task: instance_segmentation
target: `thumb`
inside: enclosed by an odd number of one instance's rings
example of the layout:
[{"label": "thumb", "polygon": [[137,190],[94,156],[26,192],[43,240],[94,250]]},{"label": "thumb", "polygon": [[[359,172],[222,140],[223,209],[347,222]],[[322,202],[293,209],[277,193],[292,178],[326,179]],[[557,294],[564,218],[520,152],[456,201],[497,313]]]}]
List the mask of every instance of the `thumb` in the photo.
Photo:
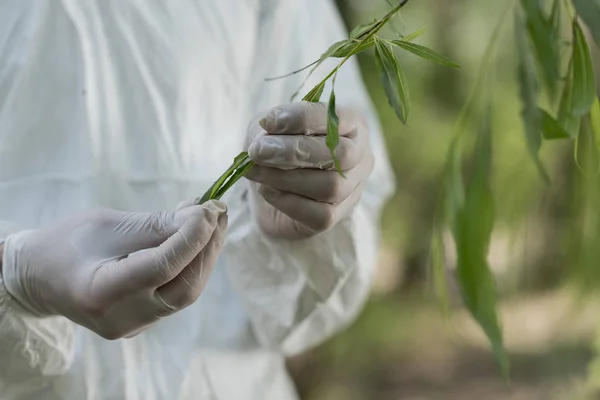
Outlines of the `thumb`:
[{"label": "thumb", "polygon": [[178,231],[192,216],[196,207],[202,207],[215,216],[215,220],[222,214],[226,213],[227,209],[224,203],[217,201],[209,201],[202,205],[194,205],[191,200],[186,205],[173,211],[165,211],[149,213],[124,213],[117,218],[113,227],[113,239],[119,254],[126,255],[138,251],[159,246],[161,244]]}]

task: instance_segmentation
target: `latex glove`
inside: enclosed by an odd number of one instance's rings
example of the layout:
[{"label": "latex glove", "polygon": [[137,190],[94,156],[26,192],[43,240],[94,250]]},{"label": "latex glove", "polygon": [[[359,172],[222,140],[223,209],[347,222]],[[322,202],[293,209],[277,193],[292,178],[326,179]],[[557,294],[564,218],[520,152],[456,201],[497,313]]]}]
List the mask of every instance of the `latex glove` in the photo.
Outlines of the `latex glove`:
[{"label": "latex glove", "polygon": [[108,339],[115,339],[136,334],[157,320],[172,314],[192,304],[201,294],[221,250],[227,225],[226,206],[219,202],[209,202],[199,207],[189,202],[176,211],[152,213],[132,213],[105,209],[76,216],[48,229],[24,231],[8,237],[4,245],[3,278],[7,291],[24,307],[41,316],[62,315]]},{"label": "latex glove", "polygon": [[259,225],[267,235],[294,240],[307,238],[326,231],[348,216],[361,197],[365,183],[373,168],[374,160],[370,147],[367,123],[361,114],[350,108],[338,107],[340,141],[337,149],[337,153],[345,178],[336,171],[333,159],[325,142],[327,127],[327,105],[322,103],[301,102],[279,106],[269,111],[264,118],[251,124],[248,133],[248,150],[250,157],[256,164],[246,176],[252,181],[253,199]]}]

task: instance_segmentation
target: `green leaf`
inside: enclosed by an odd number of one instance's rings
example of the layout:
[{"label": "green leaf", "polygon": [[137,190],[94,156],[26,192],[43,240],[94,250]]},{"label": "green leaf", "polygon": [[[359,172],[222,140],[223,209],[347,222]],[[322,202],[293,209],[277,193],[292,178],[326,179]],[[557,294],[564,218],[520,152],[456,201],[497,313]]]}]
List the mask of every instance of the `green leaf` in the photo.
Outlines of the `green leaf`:
[{"label": "green leaf", "polygon": [[558,44],[561,39],[561,0],[554,0],[552,9],[549,20],[550,24],[552,28],[553,38]]},{"label": "green leaf", "polygon": [[597,175],[600,171],[600,157],[597,146],[597,139],[594,135],[594,131],[589,117],[589,115],[584,117],[581,129],[579,135],[575,138],[574,149],[574,158],[577,166],[586,177]]},{"label": "green leaf", "polygon": [[403,69],[401,65],[394,54],[387,45],[376,39],[375,43],[376,45],[376,63],[380,73],[380,78],[390,105],[393,108],[401,122],[406,123],[410,110],[410,96],[406,77]]},{"label": "green leaf", "polygon": [[455,68],[460,68],[460,66],[446,57],[424,46],[413,43],[400,40],[391,41],[392,44],[403,49],[412,53],[422,58],[436,63],[442,65]]},{"label": "green leaf", "polygon": [[251,168],[254,163],[250,160],[247,152],[243,152],[234,158],[232,165],[221,175],[205,193],[200,200],[199,204],[202,204],[209,200],[216,199],[220,199],[227,189],[233,185],[236,181],[240,179],[242,175],[237,176],[237,172],[241,169],[243,169],[244,173]]},{"label": "green leaf", "polygon": [[349,35],[350,40],[351,39],[356,39],[358,38],[372,29],[378,24],[378,20],[376,20],[372,22],[367,24],[363,24],[359,25],[352,30]]},{"label": "green leaf", "polygon": [[319,61],[321,62],[330,57],[331,57],[338,52],[343,48],[353,43],[353,41],[349,40],[342,40],[331,45],[321,56]]},{"label": "green leaf", "polygon": [[577,165],[585,176],[598,175],[600,172],[600,104],[597,96],[595,98],[590,113],[582,118],[582,126],[579,135],[576,137],[574,147],[574,157]]},{"label": "green leaf", "polygon": [[584,34],[579,24],[574,22],[574,39],[573,62],[573,106],[572,113],[576,116],[581,116],[589,112],[596,96],[596,82],[593,64],[591,58],[589,48]]},{"label": "green leaf", "polygon": [[560,77],[560,66],[559,45],[554,32],[553,22],[550,18],[546,18],[539,0],[521,0],[522,7],[525,11],[527,31],[533,44],[538,63],[542,70],[544,81],[549,93],[553,97],[556,91],[556,87]]},{"label": "green leaf", "polygon": [[371,39],[364,41],[355,40],[347,41],[328,56],[329,57],[339,58],[343,58],[357,54],[364,51],[368,49],[374,45],[374,40],[372,37]]},{"label": "green leaf", "polygon": [[322,81],[312,89],[311,90],[302,100],[304,101],[316,103],[320,102],[326,83],[326,81]]},{"label": "green leaf", "polygon": [[250,160],[246,159],[230,176],[217,192],[215,194],[212,199],[220,200],[225,193],[240,179],[245,175],[247,171],[253,167],[254,163]]},{"label": "green leaf", "polygon": [[600,0],[573,0],[573,2],[578,14],[581,18],[586,24],[589,28],[594,38],[597,45],[600,46]]},{"label": "green leaf", "polygon": [[425,32],[426,28],[425,25],[418,30],[414,32],[409,34],[402,37],[402,40],[408,42],[412,41],[420,36]]},{"label": "green leaf", "polygon": [[578,134],[580,129],[581,118],[573,115],[573,78],[571,73],[568,77],[563,89],[557,118],[558,122],[569,135],[571,138],[575,138]]},{"label": "green leaf", "polygon": [[502,349],[502,338],[495,310],[495,292],[492,275],[487,264],[487,257],[494,221],[494,209],[493,198],[489,184],[489,177],[491,166],[492,145],[489,115],[478,136],[475,151],[475,163],[472,176],[467,186],[465,202],[458,214],[456,236],[457,241],[458,261],[457,272],[465,303],[477,319],[492,342],[494,349]]},{"label": "green leaf", "polygon": [[503,336],[496,310],[496,290],[493,277],[487,259],[495,217],[493,196],[489,184],[491,165],[492,148],[490,116],[488,111],[484,125],[478,135],[475,150],[475,163],[472,176],[466,190],[466,196],[464,204],[457,213],[455,238],[457,253],[457,265],[456,274],[462,297],[466,306],[481,326],[490,342],[503,376],[508,379],[510,366],[508,357],[503,346]]},{"label": "green leaf", "polygon": [[344,175],[340,163],[338,159],[335,154],[335,150],[339,143],[339,118],[336,111],[336,99],[334,89],[332,88],[328,106],[327,132],[326,139],[326,144],[330,151],[334,161],[337,170],[343,177]]},{"label": "green leaf", "polygon": [[598,97],[596,97],[593,105],[590,112],[590,121],[592,129],[595,139],[596,146],[600,154],[600,103]]},{"label": "green leaf", "polygon": [[451,143],[447,157],[445,168],[444,188],[445,200],[445,215],[447,216],[448,222],[453,232],[456,233],[456,222],[455,218],[458,211],[464,206],[465,196],[465,192],[461,169],[462,165],[460,146],[460,140],[457,136]]},{"label": "green leaf", "polygon": [[569,133],[561,126],[559,122],[550,115],[543,109],[538,109],[542,119],[542,130],[544,139],[550,140],[559,139],[569,139],[570,137]]},{"label": "green leaf", "polygon": [[538,86],[535,68],[531,55],[530,47],[526,38],[524,21],[518,9],[515,20],[517,47],[519,59],[518,69],[519,91],[522,104],[522,111],[521,111],[527,145],[532,158],[542,178],[548,183],[550,180],[543,166],[539,157],[539,151],[542,143],[541,126],[541,116],[537,105],[538,91]]}]

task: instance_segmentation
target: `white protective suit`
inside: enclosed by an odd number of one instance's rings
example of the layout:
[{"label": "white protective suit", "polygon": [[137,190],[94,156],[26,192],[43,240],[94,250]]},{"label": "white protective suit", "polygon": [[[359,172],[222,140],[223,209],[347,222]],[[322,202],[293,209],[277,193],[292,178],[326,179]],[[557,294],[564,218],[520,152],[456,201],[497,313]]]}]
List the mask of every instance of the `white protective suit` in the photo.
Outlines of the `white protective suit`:
[{"label": "white protective suit", "polygon": [[[76,212],[101,207],[140,211],[172,209],[181,201],[203,193],[243,147],[247,124],[258,111],[288,102],[304,75],[266,83],[263,78],[289,72],[315,60],[330,44],[348,36],[331,0],[2,0],[0,8],[0,239],[19,230],[44,227]],[[338,103],[361,109],[369,118],[376,164],[361,201],[351,217],[324,234],[303,241],[289,242],[267,238],[257,228],[245,195],[247,181],[242,181],[224,198],[229,208],[229,227],[226,245],[204,293],[196,303],[130,339],[108,341],[62,317],[39,318],[22,309],[0,284],[0,399],[145,400],[210,399],[280,400],[297,398],[285,368],[284,359],[322,342],[354,320],[368,296],[375,263],[380,208],[392,189],[391,174],[379,127],[355,62],[350,61],[341,69],[336,84]],[[309,85],[331,69],[334,60],[325,64]]]}]

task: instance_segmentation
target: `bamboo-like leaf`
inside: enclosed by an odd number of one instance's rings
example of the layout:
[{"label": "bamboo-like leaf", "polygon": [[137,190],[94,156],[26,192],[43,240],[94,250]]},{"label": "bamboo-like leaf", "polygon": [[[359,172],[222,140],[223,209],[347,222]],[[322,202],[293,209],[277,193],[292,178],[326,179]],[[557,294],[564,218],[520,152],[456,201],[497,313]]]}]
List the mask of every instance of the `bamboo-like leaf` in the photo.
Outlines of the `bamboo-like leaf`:
[{"label": "bamboo-like leaf", "polygon": [[562,20],[561,11],[561,0],[554,0],[549,20],[551,27],[553,35],[553,40],[557,43],[559,43],[561,36],[561,18]]},{"label": "bamboo-like leaf", "polygon": [[399,40],[395,40],[390,42],[400,48],[410,52],[422,58],[436,63],[442,65],[455,68],[460,68],[460,65],[452,61],[448,58],[424,46],[413,43],[407,41]]},{"label": "bamboo-like leaf", "polygon": [[461,168],[462,164],[460,148],[460,140],[457,136],[451,143],[448,154],[445,167],[444,189],[445,199],[445,214],[447,217],[448,223],[455,235],[456,233],[456,213],[464,206],[465,198],[465,191]]},{"label": "bamboo-like leaf", "polygon": [[572,74],[569,74],[565,83],[561,97],[557,119],[558,122],[569,135],[571,138],[575,138],[579,133],[581,121],[581,117],[573,115],[573,79]]},{"label": "bamboo-like leaf", "polygon": [[525,12],[527,31],[532,42],[539,65],[541,67],[545,84],[551,96],[554,96],[560,76],[560,67],[559,46],[554,33],[553,21],[546,18],[543,12],[543,8],[538,0],[521,0],[522,7]]},{"label": "bamboo-like leaf", "polygon": [[559,122],[550,115],[543,109],[538,109],[542,119],[542,130],[544,139],[548,140],[563,139],[569,139],[570,137],[569,133],[561,126]]},{"label": "bamboo-like leaf", "polygon": [[540,174],[547,183],[550,180],[543,166],[539,157],[539,151],[542,143],[541,126],[541,116],[537,105],[538,91],[538,85],[536,77],[535,68],[531,55],[530,47],[526,38],[524,21],[518,9],[517,10],[515,21],[517,47],[519,59],[518,71],[519,87],[519,92],[522,104],[522,116],[527,145],[532,158]]},{"label": "bamboo-like leaf", "polygon": [[343,176],[344,176],[339,160],[335,155],[335,151],[339,143],[339,118],[337,114],[336,105],[336,100],[334,88],[332,87],[331,93],[328,106],[327,132],[326,139],[326,144],[330,151],[336,166],[337,171]]},{"label": "bamboo-like leaf", "polygon": [[600,171],[600,158],[597,146],[597,138],[594,137],[594,131],[590,122],[590,116],[586,115],[583,119],[582,126],[579,135],[575,138],[574,149],[574,158],[577,166],[586,177],[597,175]]},{"label": "bamboo-like leaf", "polygon": [[592,34],[597,45],[600,46],[600,0],[572,0],[579,15],[589,28]]},{"label": "bamboo-like leaf", "polygon": [[349,35],[350,39],[357,39],[364,34],[372,29],[378,24],[378,20],[372,21],[374,22],[359,25],[352,30]]},{"label": "bamboo-like leaf", "polygon": [[600,103],[598,97],[595,97],[594,103],[590,112],[590,121],[595,140],[595,144],[600,154]]},{"label": "bamboo-like leaf", "polygon": [[235,174],[242,168],[244,173],[252,167],[253,163],[249,158],[248,152],[243,152],[234,158],[233,163],[215,182],[205,193],[200,200],[199,204],[202,204],[209,200],[220,199],[224,192],[223,187],[225,186],[228,188],[244,175]]},{"label": "bamboo-like leaf", "polygon": [[400,63],[394,54],[387,45],[376,39],[375,43],[376,47],[376,63],[380,73],[381,81],[390,105],[393,108],[401,122],[406,123],[410,110],[410,96],[406,77],[403,69]]},{"label": "bamboo-like leaf", "polygon": [[574,39],[573,62],[573,106],[572,113],[576,116],[581,116],[589,112],[596,96],[596,82],[594,70],[588,45],[584,34],[579,24],[575,21],[574,26]]},{"label": "bamboo-like leaf", "polygon": [[374,39],[370,39],[365,41],[353,40],[347,41],[328,56],[329,57],[338,58],[342,58],[354,55],[364,51],[368,49],[374,45]]},{"label": "bamboo-like leaf", "polygon": [[320,102],[326,83],[326,81],[322,81],[311,90],[302,100],[304,101],[317,103]]},{"label": "bamboo-like leaf", "polygon": [[321,56],[319,61],[321,62],[326,59],[330,57],[335,57],[333,56],[342,50],[343,48],[348,46],[352,44],[354,42],[351,40],[343,40],[335,43],[328,48]]},{"label": "bamboo-like leaf", "polygon": [[455,238],[458,258],[456,273],[464,303],[483,329],[491,344],[502,374],[507,380],[509,375],[509,361],[503,345],[503,336],[496,310],[496,290],[493,276],[487,261],[489,246],[495,218],[493,198],[489,183],[491,168],[492,145],[490,117],[488,112],[483,126],[479,133],[475,149],[475,163],[472,176],[468,184],[464,205],[457,212]]},{"label": "bamboo-like leaf", "polygon": [[402,40],[408,42],[412,41],[420,36],[425,32],[426,28],[425,25],[418,30],[402,37]]}]

